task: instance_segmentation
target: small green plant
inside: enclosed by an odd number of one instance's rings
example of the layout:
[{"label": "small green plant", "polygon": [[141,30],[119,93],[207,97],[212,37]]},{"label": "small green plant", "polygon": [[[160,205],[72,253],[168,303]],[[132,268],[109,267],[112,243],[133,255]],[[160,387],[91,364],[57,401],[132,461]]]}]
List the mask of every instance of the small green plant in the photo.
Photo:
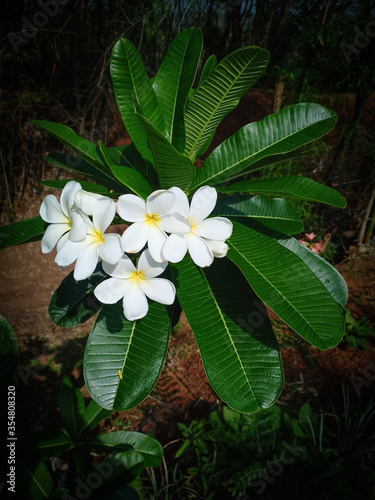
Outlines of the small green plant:
[{"label": "small green plant", "polygon": [[368,350],[369,348],[366,338],[369,337],[375,340],[375,330],[370,325],[368,318],[363,317],[356,321],[351,312],[349,308],[345,308],[346,332],[343,337],[342,342],[347,344],[355,349],[360,348]]}]

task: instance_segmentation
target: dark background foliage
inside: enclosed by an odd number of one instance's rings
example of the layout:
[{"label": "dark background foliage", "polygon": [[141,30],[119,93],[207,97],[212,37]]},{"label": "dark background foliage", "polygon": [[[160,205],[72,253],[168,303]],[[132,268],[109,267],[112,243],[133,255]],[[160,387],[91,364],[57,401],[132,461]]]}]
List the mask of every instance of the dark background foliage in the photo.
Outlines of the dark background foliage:
[{"label": "dark background foliage", "polygon": [[128,37],[140,51],[150,76],[154,76],[169,44],[182,29],[196,25],[204,31],[204,47],[202,65],[209,55],[215,54],[219,60],[229,52],[243,45],[258,45],[271,50],[271,62],[266,74],[257,84],[257,88],[273,90],[283,96],[285,102],[310,101],[320,102],[334,109],[343,102],[345,95],[354,94],[354,104],[338,127],[340,137],[336,140],[318,180],[324,180],[345,191],[344,183],[354,185],[344,194],[358,200],[353,216],[357,217],[355,234],[361,222],[358,213],[364,212],[370,201],[374,182],[374,130],[360,124],[375,82],[375,2],[367,0],[342,0],[322,2],[318,0],[144,0],[140,1],[72,0],[2,0],[0,64],[1,68],[1,131],[1,222],[7,222],[15,217],[14,204],[28,188],[37,193],[39,180],[46,177],[46,165],[42,158],[48,149],[57,145],[30,123],[32,118],[45,119],[67,124],[77,132],[94,141],[101,140],[109,144],[125,133],[120,122],[110,80],[109,61],[113,44],[121,37]]}]

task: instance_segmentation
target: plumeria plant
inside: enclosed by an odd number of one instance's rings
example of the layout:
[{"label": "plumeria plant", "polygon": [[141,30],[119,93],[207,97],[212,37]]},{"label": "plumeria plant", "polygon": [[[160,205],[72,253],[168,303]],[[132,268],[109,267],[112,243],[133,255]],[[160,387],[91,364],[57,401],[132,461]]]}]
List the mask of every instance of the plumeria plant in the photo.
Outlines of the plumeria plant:
[{"label": "plumeria plant", "polygon": [[[84,358],[84,375],[88,390],[96,402],[106,409],[126,410],[140,403],[155,386],[165,360],[171,327],[177,322],[183,309],[195,335],[207,375],[217,394],[231,407],[241,412],[252,413],[272,405],[280,394],[284,380],[280,351],[264,303],[308,342],[321,349],[333,347],[340,341],[344,332],[343,308],[347,300],[347,290],[344,280],[332,266],[293,237],[303,230],[302,222],[288,199],[305,199],[344,208],[345,199],[334,190],[302,176],[287,176],[274,179],[251,178],[250,173],[305,153],[300,148],[324,135],[334,127],[337,117],[332,111],[314,103],[298,103],[243,128],[206,154],[218,125],[266,70],[269,59],[268,51],[258,47],[243,47],[231,53],[218,63],[215,56],[209,57],[197,79],[203,36],[199,29],[188,29],[181,32],[170,46],[155,78],[149,78],[140,55],[128,39],[120,39],[114,46],[111,59],[111,73],[118,107],[133,144],[110,148],[99,142],[97,146],[65,125],[40,120],[33,122],[62,142],[74,154],[54,153],[45,157],[50,163],[86,176],[91,181],[59,180],[42,182],[47,186],[61,190],[60,200],[49,194],[42,203],[39,216],[1,228],[1,245],[5,247],[42,239],[42,251],[48,253],[57,246],[56,263],[63,268],[75,262],[75,270],[65,278],[53,296],[49,310],[52,319],[61,326],[70,327],[80,324],[99,312],[87,343]],[[106,232],[110,226],[123,224],[120,234]]]}]

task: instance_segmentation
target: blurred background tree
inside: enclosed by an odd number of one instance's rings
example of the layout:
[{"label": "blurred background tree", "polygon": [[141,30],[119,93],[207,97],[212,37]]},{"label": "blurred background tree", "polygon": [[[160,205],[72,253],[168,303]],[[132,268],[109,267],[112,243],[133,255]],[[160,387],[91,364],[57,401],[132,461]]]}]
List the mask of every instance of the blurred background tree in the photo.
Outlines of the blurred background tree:
[{"label": "blurred background tree", "polygon": [[[111,145],[126,138],[116,107],[110,80],[109,63],[112,47],[119,37],[128,37],[142,54],[150,77],[155,75],[168,45],[181,30],[195,25],[204,31],[204,52],[202,56],[202,66],[209,55],[215,54],[219,60],[232,50],[244,45],[258,45],[271,50],[271,62],[266,74],[257,84],[259,88],[274,91],[273,109],[277,111],[286,104],[298,101],[320,102],[339,113],[339,122],[330,152],[318,169],[317,180],[326,180],[352,200],[346,215],[340,215],[339,225],[353,230],[356,237],[363,222],[363,213],[371,212],[371,189],[375,178],[373,166],[375,155],[373,119],[374,102],[371,98],[375,77],[375,0],[342,0],[322,2],[318,0],[146,0],[132,1],[116,0],[3,0],[0,41],[1,93],[1,213],[3,224],[15,217],[14,205],[28,188],[37,193],[40,179],[59,174],[54,170],[47,170],[42,158],[47,150],[55,146],[29,122],[33,117],[65,123],[81,134],[93,140],[101,140]],[[336,215],[328,212],[328,219]],[[353,222],[348,224],[348,215]]]}]

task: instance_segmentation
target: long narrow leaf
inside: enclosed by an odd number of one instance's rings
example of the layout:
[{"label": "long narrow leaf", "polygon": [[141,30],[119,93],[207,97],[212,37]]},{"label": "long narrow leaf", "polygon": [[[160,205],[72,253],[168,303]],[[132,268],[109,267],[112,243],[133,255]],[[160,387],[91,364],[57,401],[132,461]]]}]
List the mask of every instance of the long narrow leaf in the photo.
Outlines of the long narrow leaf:
[{"label": "long narrow leaf", "polygon": [[207,77],[194,93],[188,105],[185,115],[186,137],[186,145],[184,154],[194,161],[207,149],[209,140],[221,121],[230,111],[236,107],[240,99],[251,86],[256,82],[266,69],[269,59],[269,51],[256,47],[242,47],[226,56]]},{"label": "long narrow leaf", "polygon": [[83,416],[83,420],[82,425],[79,431],[79,435],[94,428],[100,422],[105,418],[111,415],[112,411],[101,407],[95,400],[91,400]]},{"label": "long narrow leaf", "polygon": [[47,224],[40,216],[28,219],[4,226],[0,227],[0,250],[9,247],[25,243],[41,240],[45,231]]},{"label": "long narrow leaf", "polygon": [[132,43],[128,39],[122,38],[116,43],[112,51],[110,67],[115,94],[119,109],[126,128],[130,135],[135,145],[144,158],[152,161],[152,156],[147,146],[147,137],[135,113],[135,109],[139,109],[144,116],[162,133],[165,131],[163,118],[159,108],[154,90],[148,78],[147,72],[141,57]]},{"label": "long narrow leaf", "polygon": [[251,170],[250,166],[258,160],[268,156],[287,153],[317,139],[330,131],[335,125],[337,117],[333,112],[317,104],[301,103],[286,107],[277,113],[267,116],[263,120],[246,125],[235,134],[224,141],[213,151],[199,170],[190,190],[196,189],[203,185],[213,185],[221,182],[246,169],[247,173]]},{"label": "long narrow leaf", "polygon": [[283,373],[279,349],[266,310],[247,282],[239,269],[227,259],[218,259],[207,269],[198,269],[188,256],[183,261],[174,265],[171,270],[178,296],[198,343],[207,375],[216,392],[227,404],[236,410],[245,413],[253,413],[272,404],[280,393],[283,383]]},{"label": "long narrow leaf", "polygon": [[252,179],[238,182],[232,185],[218,188],[218,192],[229,193],[243,193],[262,194],[272,196],[281,196],[294,199],[303,199],[323,203],[342,208],[346,207],[346,202],[344,198],[340,193],[333,189],[308,178],[301,176],[283,176],[278,178],[268,179]]},{"label": "long narrow leaf", "polygon": [[170,46],[160,67],[153,85],[159,105],[164,117],[166,132],[168,139],[180,153],[184,151],[185,144],[184,108],[189,95],[189,92],[194,82],[201,53],[203,40],[201,31],[196,28],[191,28],[183,31],[176,37]]},{"label": "long narrow leaf", "polygon": [[60,387],[59,398],[60,413],[66,428],[72,438],[77,436],[82,425],[85,411],[85,405],[84,398],[80,389],[76,386],[75,379],[72,375],[64,379]]},{"label": "long narrow leaf", "polygon": [[251,227],[234,222],[233,234],[228,241],[230,248],[227,256],[240,268],[259,297],[292,328],[306,340],[320,349],[327,349],[338,344],[344,332],[345,325],[341,307],[314,271],[310,269],[302,259],[283,245],[276,239],[256,230],[256,223]]},{"label": "long narrow leaf", "polygon": [[165,307],[157,303],[151,303],[146,317],[141,320],[130,322],[124,319],[121,302],[110,306],[104,306],[97,320],[89,337],[84,356],[84,372],[86,384],[91,395],[102,407],[118,411],[124,411],[137,405],[148,395],[156,383],[164,362],[168,345],[171,321]]},{"label": "long narrow leaf", "polygon": [[161,188],[166,189],[176,186],[184,190],[190,185],[196,173],[196,168],[190,159],[178,152],[174,147],[145,117],[138,115],[148,139],[148,145],[154,158],[154,162],[158,173]]},{"label": "long narrow leaf", "polygon": [[297,234],[303,230],[303,224],[299,216],[292,205],[287,201],[283,199],[274,199],[261,196],[241,196],[236,195],[228,197],[219,198],[217,202],[213,213],[216,215],[231,217],[250,217],[260,222],[266,226],[286,234]]}]

